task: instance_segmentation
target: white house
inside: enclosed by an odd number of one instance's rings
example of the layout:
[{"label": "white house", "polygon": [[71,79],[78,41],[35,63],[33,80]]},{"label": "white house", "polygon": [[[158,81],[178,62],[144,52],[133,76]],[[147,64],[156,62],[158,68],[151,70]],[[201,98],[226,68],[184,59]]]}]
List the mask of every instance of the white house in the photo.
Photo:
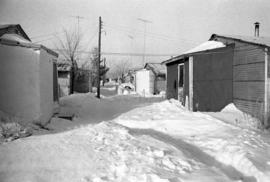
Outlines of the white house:
[{"label": "white house", "polygon": [[0,92],[0,110],[10,115],[21,118],[25,121],[34,122],[32,121],[44,123],[48,121],[54,113],[54,109],[58,102],[58,94],[57,71],[56,65],[58,54],[51,50],[41,45],[32,43],[28,36],[24,32],[20,25],[0,25],[0,83],[1,87]]}]

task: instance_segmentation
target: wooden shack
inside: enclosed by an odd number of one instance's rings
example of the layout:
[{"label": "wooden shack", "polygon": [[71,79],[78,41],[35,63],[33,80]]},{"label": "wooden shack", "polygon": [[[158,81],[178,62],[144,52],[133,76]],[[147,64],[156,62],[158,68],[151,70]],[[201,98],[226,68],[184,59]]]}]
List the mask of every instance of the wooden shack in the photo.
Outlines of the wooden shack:
[{"label": "wooden shack", "polygon": [[213,34],[208,42],[197,47],[183,54],[165,61],[167,68],[167,98],[172,98],[179,99],[183,104],[188,106],[192,111],[220,111],[223,107],[232,102],[241,110],[265,121],[264,125],[268,125],[269,99],[269,54],[270,38],[260,37],[238,36],[229,36]]}]

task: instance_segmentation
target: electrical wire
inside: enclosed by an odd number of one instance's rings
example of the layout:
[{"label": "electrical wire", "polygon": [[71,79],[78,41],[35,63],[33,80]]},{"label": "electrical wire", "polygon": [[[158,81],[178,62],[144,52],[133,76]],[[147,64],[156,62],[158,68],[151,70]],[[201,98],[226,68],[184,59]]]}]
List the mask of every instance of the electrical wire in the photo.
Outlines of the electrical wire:
[{"label": "electrical wire", "polygon": [[[176,56],[172,58],[177,58],[177,57],[182,55],[184,56],[185,54],[170,54],[166,53],[162,54],[153,54],[147,53],[149,54],[137,53],[129,53],[111,52],[101,52],[102,55],[109,55],[126,56],[142,56],[144,55],[148,57],[161,57]],[[200,55],[217,54],[231,52],[235,51],[237,50],[227,50],[225,51],[220,51],[212,52],[214,51],[208,52],[202,52],[186,54],[186,55]],[[96,52],[90,51],[77,51],[78,53],[93,54]],[[248,51],[257,50],[260,48],[255,48],[251,49],[245,49],[237,51],[238,52],[244,51]],[[64,50],[65,49],[52,49],[56,51]]]},{"label": "electrical wire", "polygon": [[194,40],[190,40],[181,38],[171,37],[166,35],[160,34],[149,32],[145,32],[137,29],[133,29],[126,27],[116,25],[104,24],[104,26],[108,28],[113,29],[120,31],[126,32],[130,34],[131,32],[131,34],[136,33],[138,35],[144,35],[144,33],[148,36],[154,37],[162,39],[170,40],[179,42],[179,40],[190,43],[191,44],[198,44],[197,40],[196,43]]},{"label": "electrical wire", "polygon": [[37,39],[45,37],[49,37],[55,35],[64,33],[64,31],[60,32],[56,32],[48,34],[44,34],[36,36],[30,37],[30,39]]}]

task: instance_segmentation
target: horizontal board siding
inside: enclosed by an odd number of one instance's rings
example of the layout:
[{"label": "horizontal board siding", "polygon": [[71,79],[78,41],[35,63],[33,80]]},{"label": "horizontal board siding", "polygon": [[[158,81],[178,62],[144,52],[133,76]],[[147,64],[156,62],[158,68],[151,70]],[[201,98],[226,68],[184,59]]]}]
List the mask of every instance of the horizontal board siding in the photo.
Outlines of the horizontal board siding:
[{"label": "horizontal board siding", "polygon": [[242,65],[234,66],[233,75],[234,81],[254,81],[259,80],[264,81],[264,63],[258,63],[254,64],[246,64]]},{"label": "horizontal board siding", "polygon": [[233,96],[235,105],[240,109],[245,112],[250,114],[255,117],[261,119],[263,118],[264,96],[264,53],[263,49],[258,46],[241,43],[236,43],[236,47],[234,55],[233,70]]},{"label": "horizontal board siding", "polygon": [[233,65],[246,64],[251,63],[264,62],[264,51],[262,49],[258,49],[258,46],[252,46],[254,50],[246,49],[248,48],[242,49],[239,50],[241,51],[237,51],[235,48],[234,59]]},{"label": "horizontal board siding", "polygon": [[250,114],[262,120],[263,115],[264,99],[264,64],[265,60],[264,48],[257,45],[246,43],[239,41],[230,39],[222,38],[218,38],[218,40],[226,44],[234,43],[235,45],[234,55],[233,62],[233,101],[236,106],[241,110]]},{"label": "horizontal board siding", "polygon": [[234,82],[233,85],[233,98],[238,99],[248,100],[253,101],[258,101],[262,102],[264,99],[264,82]]},{"label": "horizontal board siding", "polygon": [[261,120],[263,119],[264,104],[259,102],[254,102],[242,100],[236,99],[234,99],[234,103],[238,108],[246,113],[247,113]]}]

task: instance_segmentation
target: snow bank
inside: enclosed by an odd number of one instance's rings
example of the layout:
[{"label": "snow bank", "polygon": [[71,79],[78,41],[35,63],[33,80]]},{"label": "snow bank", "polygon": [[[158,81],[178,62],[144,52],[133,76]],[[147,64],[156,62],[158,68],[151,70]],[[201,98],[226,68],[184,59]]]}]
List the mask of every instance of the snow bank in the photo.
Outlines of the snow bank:
[{"label": "snow bank", "polygon": [[[209,155],[212,156],[221,163],[231,166],[241,172],[245,177],[255,177],[258,181],[263,182],[270,181],[270,169],[267,162],[270,157],[270,145],[269,136],[265,137],[258,132],[246,129],[242,129],[238,127],[225,123],[213,117],[203,113],[197,112],[191,112],[187,110],[175,100],[171,100],[169,101],[165,101],[142,108],[135,109],[118,117],[115,121],[118,123],[130,128],[145,129],[149,129],[157,131],[173,137],[181,139],[196,146]],[[240,113],[233,105],[228,105],[221,113],[235,112]]]},{"label": "snow bank", "polygon": [[229,123],[242,128],[257,130],[259,129],[259,130],[263,128],[260,120],[254,117],[253,117],[249,114],[245,113],[240,110],[232,103],[230,103],[221,110],[221,112],[211,112],[205,113],[210,115],[227,123]]},{"label": "snow bank", "polygon": [[60,134],[37,136],[17,141],[5,146],[0,146],[0,167],[1,181],[52,181],[101,181],[99,182],[112,181],[149,182],[153,181],[168,182],[173,179],[179,182],[181,177],[188,178],[191,172],[197,170],[201,164],[189,158],[172,146],[149,137],[143,136],[136,138],[129,134],[126,129],[114,123],[107,122],[92,126],[85,127]]},{"label": "snow bank", "polygon": [[241,111],[232,103],[229,104],[222,109],[221,112],[231,112],[238,113],[242,113],[242,111]]}]

